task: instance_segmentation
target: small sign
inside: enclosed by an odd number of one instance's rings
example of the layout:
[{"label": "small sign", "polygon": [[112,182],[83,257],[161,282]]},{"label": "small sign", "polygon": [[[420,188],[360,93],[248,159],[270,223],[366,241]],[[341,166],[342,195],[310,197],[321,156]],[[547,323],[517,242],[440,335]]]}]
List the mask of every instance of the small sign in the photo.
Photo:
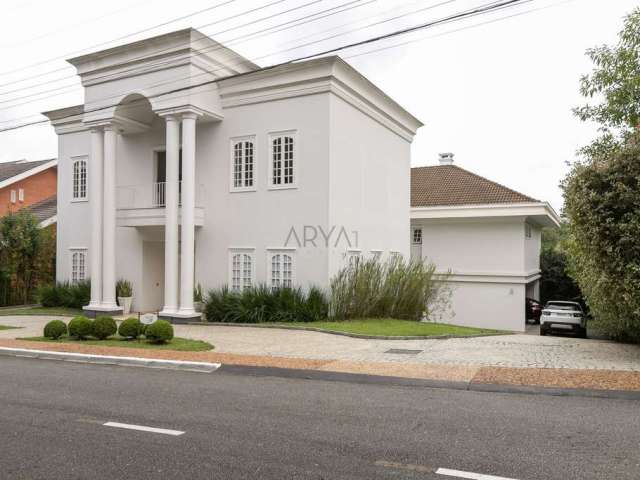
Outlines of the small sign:
[{"label": "small sign", "polygon": [[141,323],[145,325],[150,325],[156,321],[158,319],[157,314],[151,313],[147,313],[143,315],[140,318]]}]

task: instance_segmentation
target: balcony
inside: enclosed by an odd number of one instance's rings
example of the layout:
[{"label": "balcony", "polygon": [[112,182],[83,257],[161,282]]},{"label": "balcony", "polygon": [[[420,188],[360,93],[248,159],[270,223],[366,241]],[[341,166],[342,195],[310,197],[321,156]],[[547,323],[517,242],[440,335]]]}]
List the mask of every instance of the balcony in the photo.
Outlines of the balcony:
[{"label": "balcony", "polygon": [[[154,226],[161,226],[165,224],[166,182],[152,182],[154,183],[121,186],[117,187],[117,225],[131,227]],[[204,185],[197,185],[195,199],[195,226],[202,226],[204,222],[203,195]],[[179,209],[178,221],[180,224],[181,209]],[[182,188],[182,184],[180,184],[179,205]]]}]

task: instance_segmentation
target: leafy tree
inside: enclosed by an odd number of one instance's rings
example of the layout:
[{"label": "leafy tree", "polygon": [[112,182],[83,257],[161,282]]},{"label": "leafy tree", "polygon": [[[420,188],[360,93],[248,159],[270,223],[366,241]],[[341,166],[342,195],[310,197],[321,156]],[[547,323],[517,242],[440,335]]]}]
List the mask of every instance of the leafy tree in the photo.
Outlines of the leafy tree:
[{"label": "leafy tree", "polygon": [[544,303],[550,300],[571,300],[578,301],[584,304],[580,289],[574,280],[568,273],[568,263],[567,254],[562,247],[562,239],[566,236],[567,224],[562,224],[560,229],[552,228],[547,228],[542,230],[542,244],[540,262],[542,276],[540,292],[540,299]]},{"label": "leafy tree", "polygon": [[567,234],[562,246],[568,255],[570,275],[577,280],[592,314],[602,330],[617,339],[640,342],[640,61],[640,9],[635,9],[625,20],[617,45],[596,47],[587,52],[595,65],[592,73],[581,78],[581,93],[592,102],[574,110],[582,121],[593,121],[598,123],[601,134],[595,141],[581,150],[583,158],[575,163],[563,183],[565,206],[564,214],[568,220]]}]

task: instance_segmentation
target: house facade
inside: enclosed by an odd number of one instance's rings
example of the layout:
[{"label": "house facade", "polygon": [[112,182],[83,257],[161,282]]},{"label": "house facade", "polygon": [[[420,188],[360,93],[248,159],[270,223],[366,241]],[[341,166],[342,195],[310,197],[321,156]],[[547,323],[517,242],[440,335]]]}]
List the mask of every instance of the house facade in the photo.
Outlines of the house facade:
[{"label": "house facade", "polygon": [[59,135],[57,280],[91,280],[91,303],[85,308],[89,315],[120,312],[115,296],[115,281],[121,277],[133,282],[135,311],[160,311],[160,316],[176,321],[199,317],[193,307],[193,290],[199,284],[205,289],[227,284],[235,291],[261,282],[271,286],[327,286],[332,275],[353,256],[409,255],[410,144],[421,123],[337,56],[263,69],[193,29],[188,29],[72,59],[84,86],[85,104],[45,113]]},{"label": "house facade", "polygon": [[0,216],[26,208],[30,209],[38,218],[41,227],[46,227],[56,222],[57,163],[57,159],[46,159],[48,160],[30,161],[24,160],[0,163]]},{"label": "house facade", "polygon": [[518,331],[525,331],[525,298],[539,299],[541,231],[545,227],[559,227],[559,217],[548,203],[539,201],[454,165],[452,154],[441,154],[438,165],[411,169],[411,256],[433,262],[438,273],[447,276],[446,284],[451,293],[451,304],[441,321],[460,325]]}]

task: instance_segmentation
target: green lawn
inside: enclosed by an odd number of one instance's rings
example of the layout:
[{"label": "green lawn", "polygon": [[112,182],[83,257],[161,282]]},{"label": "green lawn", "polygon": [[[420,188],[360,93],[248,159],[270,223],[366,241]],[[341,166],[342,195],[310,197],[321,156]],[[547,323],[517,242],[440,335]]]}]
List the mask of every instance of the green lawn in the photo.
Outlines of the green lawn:
[{"label": "green lawn", "polygon": [[61,316],[72,316],[84,315],[83,310],[65,307],[54,307],[50,308],[42,307],[17,307],[15,308],[0,308],[0,316],[27,315]]},{"label": "green lawn", "polygon": [[335,322],[328,321],[307,323],[303,322],[279,323],[273,324],[291,327],[308,327],[326,330],[357,334],[379,336],[430,336],[453,335],[463,336],[487,334],[497,334],[508,333],[500,331],[434,323],[423,323],[415,321],[400,320],[394,319],[366,319],[362,320],[358,320]]},{"label": "green lawn", "polygon": [[191,351],[206,351],[213,350],[214,346],[204,341],[181,338],[177,337],[172,339],[170,343],[158,344],[151,343],[143,339],[139,340],[127,340],[117,336],[104,340],[95,340],[91,339],[85,340],[77,340],[67,337],[56,340],[49,339],[44,337],[34,337],[20,338],[23,340],[36,341],[54,343],[66,343],[112,347],[138,348],[156,350]]},{"label": "green lawn", "polygon": [[13,329],[21,328],[22,327],[8,326],[4,325],[0,325],[0,330],[4,330]]}]

